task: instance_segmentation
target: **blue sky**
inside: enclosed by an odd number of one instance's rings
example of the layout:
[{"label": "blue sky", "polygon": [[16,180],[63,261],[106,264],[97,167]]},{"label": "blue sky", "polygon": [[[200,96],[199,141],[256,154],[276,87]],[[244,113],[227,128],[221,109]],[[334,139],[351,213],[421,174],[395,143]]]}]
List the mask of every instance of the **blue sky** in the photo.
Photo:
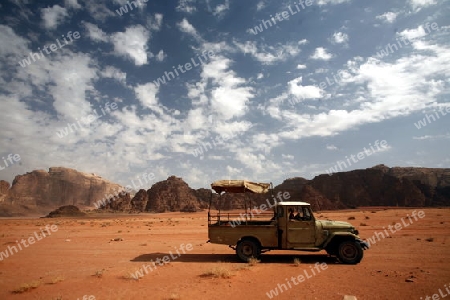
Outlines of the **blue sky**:
[{"label": "blue sky", "polygon": [[[208,187],[211,182],[220,179],[243,179],[281,183],[284,178],[299,176],[309,179],[326,172],[340,161],[348,162],[339,171],[367,168],[381,163],[392,166],[450,167],[450,79],[450,4],[442,0],[374,1],[339,0],[289,1],[180,0],[136,2],[136,6],[123,0],[103,1],[85,0],[46,1],[44,5],[25,0],[11,0],[0,3],[0,178],[11,182],[15,175],[59,165],[95,174],[124,185],[144,172],[155,174],[155,182],[173,175],[180,176],[193,187]],[[6,161],[8,154],[20,154],[20,161]],[[357,154],[371,147],[375,150],[357,158]]]}]

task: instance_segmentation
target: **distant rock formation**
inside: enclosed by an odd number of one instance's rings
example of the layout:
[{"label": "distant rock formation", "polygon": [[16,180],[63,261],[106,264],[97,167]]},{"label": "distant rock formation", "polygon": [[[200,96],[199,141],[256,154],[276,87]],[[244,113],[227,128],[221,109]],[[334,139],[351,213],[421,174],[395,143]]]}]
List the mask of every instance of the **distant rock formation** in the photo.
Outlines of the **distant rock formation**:
[{"label": "distant rock formation", "polygon": [[140,189],[133,198],[130,202],[132,211],[136,211],[141,212],[145,211],[147,206],[148,200],[148,194],[146,190],[144,189]]},{"label": "distant rock formation", "polygon": [[339,207],[378,206],[450,206],[450,169],[418,168],[400,168],[402,167],[389,168],[383,165],[379,165],[372,168],[335,173],[331,175],[319,175],[309,182],[312,187],[329,199]]},{"label": "distant rock formation", "polygon": [[212,209],[228,210],[258,207],[268,201],[273,203],[272,194],[276,196],[278,192],[289,192],[290,198],[286,201],[302,201],[310,203],[314,211],[352,208],[363,206],[425,206],[450,205],[450,169],[404,168],[389,168],[383,165],[379,165],[372,168],[337,173],[330,175],[320,175],[311,180],[298,177],[287,179],[281,184],[275,187],[273,191],[267,194],[225,194],[220,197],[209,189],[192,189],[179,177],[171,176],[166,180],[155,183],[149,190],[140,190],[131,200],[129,196],[112,199],[102,208],[120,211],[141,212],[158,212],[181,211],[190,212],[207,209],[210,201]]},{"label": "distant rock formation", "polygon": [[132,207],[131,206],[131,197],[129,193],[125,193],[125,194],[118,193],[115,197],[109,199],[100,206],[99,209],[103,209],[117,211],[126,212],[130,212]]},{"label": "distant rock formation", "polygon": [[[42,207],[54,208],[65,205],[76,205],[82,207],[92,206],[96,202],[104,197],[105,195],[122,188],[120,185],[108,181],[95,174],[82,173],[72,169],[59,167],[51,167],[49,171],[39,170],[16,176],[11,186],[4,197],[3,204],[7,204],[13,206],[22,206],[31,209]],[[5,188],[1,188],[0,196]]]},{"label": "distant rock formation", "polygon": [[189,187],[187,183],[180,178],[175,176],[171,176],[166,180],[155,183],[147,192],[148,196],[148,200],[146,208],[146,211],[158,212],[179,211],[194,211],[207,207],[202,204],[201,200],[196,197],[194,190]]},{"label": "distant rock formation", "polygon": [[4,202],[4,199],[5,201],[7,195],[10,188],[10,184],[7,182],[3,180],[0,180],[0,203]]},{"label": "distant rock formation", "polygon": [[46,218],[50,218],[69,217],[82,217],[86,216],[86,214],[80,211],[81,210],[77,207],[72,205],[66,205],[68,206],[63,206],[49,213],[46,217]]},{"label": "distant rock formation", "polygon": [[304,178],[300,177],[296,177],[294,178],[286,179],[283,183],[275,187],[274,190],[277,191],[289,192],[291,198],[287,201],[300,201],[310,203],[313,210],[329,210],[341,208],[337,203],[333,203],[326,197],[321,193],[310,185],[310,181]]},{"label": "distant rock formation", "polygon": [[335,173],[330,175],[320,175],[311,180],[299,177],[287,179],[267,194],[225,194],[221,197],[206,188],[191,189],[182,178],[171,176],[165,180],[156,183],[148,190],[140,189],[133,198],[129,193],[117,193],[122,187],[93,174],[87,174],[65,168],[50,168],[49,172],[39,170],[15,177],[11,188],[6,181],[0,181],[0,216],[10,216],[28,213],[34,209],[53,208],[65,205],[76,205],[80,207],[93,207],[95,203],[100,203],[100,209],[124,212],[163,212],[178,211],[193,212],[207,209],[210,202],[213,209],[225,210],[251,208],[273,201],[272,196],[280,192],[289,192],[290,198],[286,201],[302,201],[310,203],[314,210],[326,210],[352,208],[363,206],[450,206],[450,169],[388,167],[383,165],[379,165],[372,168]]}]

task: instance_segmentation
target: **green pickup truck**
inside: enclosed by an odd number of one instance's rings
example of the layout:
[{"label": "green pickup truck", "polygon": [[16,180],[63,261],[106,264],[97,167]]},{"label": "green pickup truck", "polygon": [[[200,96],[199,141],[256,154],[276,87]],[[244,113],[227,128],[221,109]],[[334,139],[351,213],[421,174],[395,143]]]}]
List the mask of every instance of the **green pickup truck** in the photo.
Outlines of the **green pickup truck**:
[{"label": "green pickup truck", "polygon": [[[279,201],[273,197],[273,204],[267,199],[267,205],[263,204],[251,210],[246,209],[245,213],[224,213],[219,211],[215,214],[211,213],[211,202],[208,214],[208,242],[228,245],[235,250],[238,257],[243,261],[247,261],[252,257],[259,258],[262,253],[272,250],[326,251],[330,255],[335,256],[344,264],[357,264],[363,259],[363,250],[369,249],[369,245],[358,236],[358,231],[348,222],[321,220],[316,220],[314,216],[309,203],[290,201]],[[214,182],[211,186],[219,195],[224,192],[267,193],[271,184],[265,183],[258,183],[241,180],[223,180]]]}]

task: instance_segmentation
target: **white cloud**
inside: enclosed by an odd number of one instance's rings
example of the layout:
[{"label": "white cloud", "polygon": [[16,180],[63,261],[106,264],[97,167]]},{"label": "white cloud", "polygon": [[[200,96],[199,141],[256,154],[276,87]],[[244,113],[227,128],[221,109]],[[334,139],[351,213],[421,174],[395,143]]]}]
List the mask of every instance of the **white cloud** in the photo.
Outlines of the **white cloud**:
[{"label": "white cloud", "polygon": [[297,69],[306,69],[307,68],[306,65],[300,64],[298,64],[296,68]]},{"label": "white cloud", "polygon": [[335,43],[339,44],[343,43],[347,43],[349,39],[348,35],[346,33],[340,32],[336,32],[333,34],[332,41]]},{"label": "white cloud", "polygon": [[295,157],[292,155],[290,155],[282,154],[282,158],[288,160],[294,160]]},{"label": "white cloud", "polygon": [[148,60],[147,50],[148,48],[147,44],[150,38],[150,34],[144,27],[140,25],[129,27],[124,32],[120,32],[116,33],[111,36],[111,40],[114,45],[115,54],[122,56],[131,58],[134,61],[135,65],[143,65],[147,64]]},{"label": "white cloud", "polygon": [[318,74],[324,74],[329,72],[329,69],[323,68],[319,68],[315,70],[315,73]]},{"label": "white cloud", "polygon": [[[25,86],[37,87],[39,90],[48,92],[48,99],[53,99],[52,103],[53,107],[57,114],[58,118],[67,122],[72,122],[81,117],[84,117],[92,113],[92,108],[86,97],[87,92],[94,90],[93,86],[93,82],[98,79],[97,70],[92,65],[93,63],[89,55],[79,53],[63,52],[57,52],[52,55],[51,59],[45,56],[39,60],[25,68],[19,68],[17,74],[17,80],[24,82]],[[25,93],[28,90],[24,89]]]},{"label": "white cloud", "polygon": [[256,7],[257,11],[259,11],[263,9],[266,5],[265,1],[263,0],[262,0],[258,2]]},{"label": "white cloud", "polygon": [[53,7],[43,8],[41,10],[41,16],[43,20],[44,24],[44,27],[48,29],[56,29],[57,26],[62,23],[65,18],[69,16],[66,8],[64,8],[58,5],[54,5]]},{"label": "white cloud", "polygon": [[247,110],[247,104],[250,99],[254,97],[253,90],[251,87],[242,86],[245,82],[245,80],[236,76],[235,72],[229,69],[231,62],[228,58],[218,57],[203,67],[202,78],[205,80],[212,79],[217,86],[212,89],[211,96],[211,108],[224,118],[226,120],[235,117],[243,116]]},{"label": "white cloud", "polygon": [[305,86],[301,85],[302,81],[302,77],[299,77],[288,82],[289,90],[290,94],[294,95],[296,98],[301,100],[306,99],[318,99],[323,97],[322,92],[323,91],[319,88],[320,87],[308,85],[310,86]]},{"label": "white cloud", "polygon": [[255,41],[249,41],[242,43],[234,41],[234,43],[241,52],[250,54],[258,61],[266,65],[270,65],[280,61],[286,61],[288,58],[297,56],[301,51],[299,45],[302,44],[302,41],[295,43],[289,43],[282,45],[273,46],[265,45],[258,46],[258,43]]},{"label": "white cloud", "polygon": [[164,60],[167,56],[162,49],[161,49],[156,56],[156,60],[160,62],[164,61]]},{"label": "white cloud", "polygon": [[327,150],[334,151],[338,150],[338,148],[334,145],[330,144],[332,145],[328,145],[327,143],[326,148]]},{"label": "white cloud", "polygon": [[310,42],[306,39],[303,39],[299,41],[298,44],[299,45],[305,45],[309,43]]},{"label": "white cloud", "polygon": [[398,15],[398,13],[391,12],[387,12],[381,15],[376,16],[376,19],[379,19],[387,23],[393,23],[396,19]]},{"label": "white cloud", "polygon": [[409,0],[409,3],[415,11],[422,9],[420,8],[423,8],[437,4],[437,1],[435,0]]},{"label": "white cloud", "polygon": [[312,59],[321,60],[326,60],[324,61],[330,60],[333,56],[332,54],[328,53],[326,49],[322,47],[317,47],[319,48],[316,48],[314,53],[311,57]]},{"label": "white cloud", "polygon": [[129,0],[113,0],[114,3],[119,5],[122,6],[126,5],[128,1]]},{"label": "white cloud", "polygon": [[177,7],[176,8],[177,11],[191,14],[197,11],[196,7],[194,5],[196,2],[196,0],[179,0],[179,3]]},{"label": "white cloud", "polygon": [[191,35],[198,40],[201,39],[197,31],[189,22],[186,18],[183,18],[183,20],[177,24],[181,32],[187,33]]},{"label": "white cloud", "polygon": [[246,113],[247,109],[247,103],[249,99],[253,97],[250,87],[237,87],[235,90],[229,87],[219,86],[221,87],[214,88],[211,94],[212,98],[211,103],[213,109],[217,109],[222,116],[226,119],[230,119],[236,116],[242,116]]},{"label": "white cloud", "polygon": [[159,91],[159,86],[158,86],[152,82],[150,82],[143,85],[138,85],[135,89],[136,96],[144,107],[149,108],[160,113],[162,113],[158,100],[157,95]]},{"label": "white cloud", "polygon": [[190,130],[196,130],[200,129],[205,128],[208,126],[209,121],[204,108],[200,107],[189,110],[186,120],[186,124],[188,124]]},{"label": "white cloud", "polygon": [[78,0],[65,0],[65,6],[68,7],[76,9],[80,9],[82,6],[76,1]]},{"label": "white cloud", "polygon": [[229,10],[230,6],[230,2],[229,0],[225,0],[225,2],[224,3],[217,6],[216,7],[213,12],[213,15],[218,16],[216,15],[222,16],[226,13],[225,12]]},{"label": "white cloud", "polygon": [[[220,55],[216,55],[207,63],[202,66],[201,81],[194,84],[188,85],[188,95],[191,99],[194,107],[200,106],[209,108],[216,116],[216,122],[226,121],[236,117],[241,117],[245,115],[247,111],[247,106],[250,99],[254,97],[254,92],[252,87],[245,85],[246,80],[237,76],[235,72],[229,68],[233,61]],[[215,130],[220,127],[217,123]]]},{"label": "white cloud", "polygon": [[417,137],[415,136],[412,138],[415,140],[429,140],[446,139],[450,139],[450,133],[446,133],[448,134],[436,135],[426,135]]},{"label": "white cloud", "polygon": [[0,43],[0,57],[5,58],[10,55],[16,56],[20,58],[23,56],[28,55],[30,51],[28,47],[29,42],[25,39],[17,35],[16,34],[13,29],[5,25],[0,24],[0,41],[9,41],[7,42]]},{"label": "white cloud", "polygon": [[279,136],[288,139],[296,139],[307,136],[328,136],[337,134],[363,124],[376,123],[396,117],[409,115],[414,112],[419,111],[428,105],[432,105],[436,101],[436,97],[447,91],[443,80],[449,76],[450,64],[450,50],[446,47],[430,44],[421,41],[413,44],[414,49],[427,51],[423,54],[412,53],[409,57],[403,57],[391,63],[382,62],[374,58],[369,58],[366,62],[356,59],[348,64],[349,68],[348,72],[350,76],[341,83],[348,88],[353,85],[356,89],[356,94],[363,93],[365,97],[364,101],[359,100],[353,104],[358,107],[350,110],[333,109],[317,114],[298,113],[288,110],[281,110],[271,106],[267,111],[274,118],[283,121],[290,130],[285,127]]},{"label": "white cloud", "polygon": [[422,25],[420,25],[420,26],[414,29],[407,29],[397,34],[400,36],[409,40],[411,40],[426,36],[427,34],[427,33]]},{"label": "white cloud", "polygon": [[49,91],[55,100],[53,105],[58,114],[62,116],[74,119],[91,114],[91,108],[89,103],[86,98],[86,91],[93,89],[93,81],[97,79],[97,73],[95,69],[90,66],[92,62],[89,56],[84,54],[74,54],[67,57],[61,57],[58,62],[54,57],[49,65],[49,73],[55,84],[50,87]]},{"label": "white cloud", "polygon": [[115,79],[120,82],[124,84],[126,84],[126,78],[127,74],[116,68],[112,66],[108,66],[101,72],[101,76],[104,78],[110,78]]},{"label": "white cloud", "polygon": [[163,15],[159,13],[156,13],[153,18],[149,18],[149,25],[152,30],[159,31],[161,28],[162,27]]},{"label": "white cloud", "polygon": [[352,1],[350,0],[318,0],[317,3],[319,5],[326,5],[330,4],[333,5],[340,4]]},{"label": "white cloud", "polygon": [[95,24],[94,24],[87,22],[83,22],[84,27],[86,28],[88,32],[88,36],[94,41],[96,42],[103,41],[101,42],[106,42],[108,41],[108,37],[106,33]]},{"label": "white cloud", "polygon": [[85,4],[87,9],[93,18],[97,21],[104,21],[108,18],[118,16],[110,10],[106,5],[105,3],[100,2],[96,0],[85,0]]},{"label": "white cloud", "polygon": [[273,133],[256,133],[252,135],[252,144],[255,152],[258,151],[262,151],[267,154],[267,153],[271,152],[272,149],[281,145],[281,140],[279,136],[277,134]]}]

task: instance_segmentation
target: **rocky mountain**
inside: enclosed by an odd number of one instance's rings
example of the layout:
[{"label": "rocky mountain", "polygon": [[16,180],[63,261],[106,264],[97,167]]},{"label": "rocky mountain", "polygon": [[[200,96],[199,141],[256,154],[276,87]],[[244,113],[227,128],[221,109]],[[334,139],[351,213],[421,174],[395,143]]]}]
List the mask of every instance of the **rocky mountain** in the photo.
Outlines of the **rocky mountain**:
[{"label": "rocky mountain", "polygon": [[147,206],[148,200],[148,195],[146,190],[144,189],[140,189],[133,198],[133,199],[130,200],[130,204],[132,209],[132,211],[136,211],[141,212],[145,211]]},{"label": "rocky mountain", "polygon": [[102,202],[100,209],[125,212],[157,212],[182,211],[191,212],[207,209],[211,200],[212,209],[230,210],[234,209],[253,208],[269,201],[273,203],[272,196],[280,192],[289,192],[290,197],[289,201],[302,201],[310,203],[314,210],[323,210],[352,208],[362,206],[450,206],[450,169],[389,167],[381,165],[370,168],[317,176],[312,181],[299,177],[287,179],[268,194],[226,194],[220,197],[207,188],[193,189],[181,178],[172,175],[165,180],[155,183],[149,190],[141,189],[132,198],[130,194],[118,195],[117,191],[122,186],[110,182],[94,174],[88,174],[65,168],[50,168],[48,172],[40,170],[17,176],[10,187],[8,182],[0,181],[0,215],[12,215],[11,211],[19,209],[24,213],[31,209],[46,208],[53,208],[65,205],[75,205],[81,207],[92,207],[107,195],[117,195]]},{"label": "rocky mountain", "polygon": [[450,206],[450,169],[422,168],[402,168],[398,167],[390,168],[384,165],[379,165],[372,168],[337,173],[330,175],[319,175],[309,182],[310,185],[339,207],[376,206]]},{"label": "rocky mountain", "polygon": [[4,199],[5,201],[7,195],[10,188],[10,184],[7,182],[3,180],[0,180],[0,203],[4,202]]},{"label": "rocky mountain", "polygon": [[72,169],[60,167],[51,167],[48,172],[44,170],[37,170],[21,175],[16,176],[11,186],[3,181],[0,184],[0,194],[1,204],[4,209],[13,209],[17,207],[25,208],[31,210],[41,208],[47,208],[51,209],[65,205],[75,205],[81,207],[91,206],[106,195],[123,187],[119,185],[108,181],[95,174],[82,173]]},{"label": "rocky mountain", "polygon": [[49,213],[46,217],[47,218],[51,218],[70,217],[75,217],[77,218],[86,216],[86,213],[81,212],[78,207],[71,205],[67,205],[65,206],[59,207],[59,208]]},{"label": "rocky mountain", "polygon": [[195,211],[204,207],[203,203],[196,196],[193,190],[179,177],[171,176],[166,180],[155,183],[147,192],[148,196],[148,200],[146,208],[147,211],[159,212],[174,211]]}]

